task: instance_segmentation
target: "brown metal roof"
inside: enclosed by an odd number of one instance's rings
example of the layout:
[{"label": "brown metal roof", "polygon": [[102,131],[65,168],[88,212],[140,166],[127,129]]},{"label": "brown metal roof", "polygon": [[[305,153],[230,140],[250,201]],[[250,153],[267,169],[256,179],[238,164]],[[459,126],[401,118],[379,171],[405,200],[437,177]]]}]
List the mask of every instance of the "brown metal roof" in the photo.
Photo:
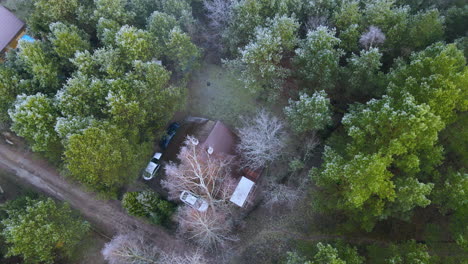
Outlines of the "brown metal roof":
[{"label": "brown metal roof", "polygon": [[15,37],[22,29],[24,27],[25,23],[18,18],[10,11],[6,8],[0,5],[0,51],[3,51]]},{"label": "brown metal roof", "polygon": [[221,153],[231,155],[235,155],[236,135],[226,126],[221,122],[217,121],[210,133],[203,144],[203,147],[207,149],[210,147],[212,147],[215,154]]}]

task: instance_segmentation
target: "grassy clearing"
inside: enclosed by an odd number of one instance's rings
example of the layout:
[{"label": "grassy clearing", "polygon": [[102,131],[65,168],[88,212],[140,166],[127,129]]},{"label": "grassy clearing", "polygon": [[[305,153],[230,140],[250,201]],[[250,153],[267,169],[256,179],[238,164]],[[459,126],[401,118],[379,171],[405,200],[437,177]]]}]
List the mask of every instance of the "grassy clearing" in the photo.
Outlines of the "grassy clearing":
[{"label": "grassy clearing", "polygon": [[220,120],[232,126],[238,126],[240,123],[240,117],[254,113],[257,108],[257,103],[254,95],[244,88],[241,82],[237,80],[225,69],[217,65],[205,63],[193,76],[190,85],[188,104],[187,110],[191,115],[205,117],[214,120]]}]

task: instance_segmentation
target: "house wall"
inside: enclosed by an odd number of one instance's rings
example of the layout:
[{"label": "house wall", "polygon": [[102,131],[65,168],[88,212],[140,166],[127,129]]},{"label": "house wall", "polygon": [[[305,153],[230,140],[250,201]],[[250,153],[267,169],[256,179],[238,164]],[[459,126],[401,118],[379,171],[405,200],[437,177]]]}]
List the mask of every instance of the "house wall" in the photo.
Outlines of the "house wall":
[{"label": "house wall", "polygon": [[7,47],[3,49],[0,53],[2,53],[2,54],[6,52],[10,49],[14,49],[17,48],[18,44],[19,41],[22,36],[25,35],[26,31],[26,29],[27,28],[23,27],[10,42]]}]

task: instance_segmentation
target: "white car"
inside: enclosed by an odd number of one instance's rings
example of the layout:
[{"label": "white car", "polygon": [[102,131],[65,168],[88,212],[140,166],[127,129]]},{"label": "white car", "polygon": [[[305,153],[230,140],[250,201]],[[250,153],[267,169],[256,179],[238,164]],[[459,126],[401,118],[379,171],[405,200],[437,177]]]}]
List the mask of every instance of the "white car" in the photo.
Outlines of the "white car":
[{"label": "white car", "polygon": [[191,192],[187,191],[183,191],[180,196],[180,200],[191,207],[201,212],[203,212],[207,210],[209,205],[208,204],[203,198],[199,197]]},{"label": "white car", "polygon": [[151,180],[155,175],[158,170],[159,170],[160,166],[160,159],[162,155],[162,153],[156,152],[151,159],[143,173],[143,179],[147,180]]}]

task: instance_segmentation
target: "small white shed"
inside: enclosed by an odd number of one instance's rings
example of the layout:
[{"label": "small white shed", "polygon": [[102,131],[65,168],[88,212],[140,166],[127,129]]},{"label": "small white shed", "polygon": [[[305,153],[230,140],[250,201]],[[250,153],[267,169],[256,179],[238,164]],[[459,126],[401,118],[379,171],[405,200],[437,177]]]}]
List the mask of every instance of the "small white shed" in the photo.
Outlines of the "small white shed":
[{"label": "small white shed", "polygon": [[243,176],[242,177],[230,199],[230,201],[239,206],[242,207],[247,199],[255,184],[254,182],[250,180]]}]

